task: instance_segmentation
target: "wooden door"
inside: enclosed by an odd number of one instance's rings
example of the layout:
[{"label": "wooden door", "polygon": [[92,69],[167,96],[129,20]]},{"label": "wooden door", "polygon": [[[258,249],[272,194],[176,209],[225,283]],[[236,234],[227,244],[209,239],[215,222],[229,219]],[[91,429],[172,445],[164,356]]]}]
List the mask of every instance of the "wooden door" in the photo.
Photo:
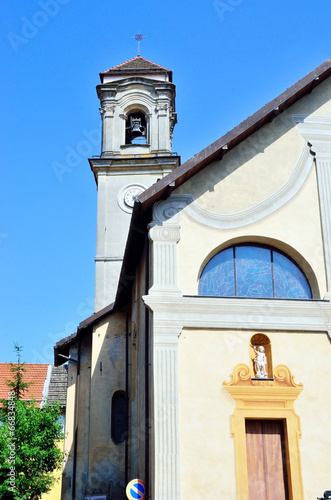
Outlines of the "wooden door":
[{"label": "wooden door", "polygon": [[246,419],[246,441],[249,496],[249,500],[289,500],[288,483],[286,461],[286,449],[284,433],[284,422],[281,420],[256,420]]}]

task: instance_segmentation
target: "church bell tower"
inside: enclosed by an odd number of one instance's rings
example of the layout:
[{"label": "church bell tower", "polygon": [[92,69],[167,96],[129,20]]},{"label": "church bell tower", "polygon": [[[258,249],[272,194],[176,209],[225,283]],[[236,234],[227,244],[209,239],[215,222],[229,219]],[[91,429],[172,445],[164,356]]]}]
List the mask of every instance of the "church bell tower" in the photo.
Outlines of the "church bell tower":
[{"label": "church bell tower", "polygon": [[128,230],[135,197],[177,167],[180,161],[179,157],[171,153],[171,144],[173,129],[176,123],[175,100],[175,86],[172,82],[172,71],[138,56],[99,74],[102,83],[96,87],[101,106],[102,134],[101,155],[89,160],[97,184],[98,192],[96,271],[95,300],[95,312],[112,303],[115,299]]}]

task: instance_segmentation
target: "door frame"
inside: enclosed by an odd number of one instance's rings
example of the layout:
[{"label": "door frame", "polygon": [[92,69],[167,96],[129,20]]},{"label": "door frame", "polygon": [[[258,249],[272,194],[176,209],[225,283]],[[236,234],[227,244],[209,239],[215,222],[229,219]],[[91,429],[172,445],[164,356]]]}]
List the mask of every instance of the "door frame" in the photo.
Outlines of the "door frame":
[{"label": "door frame", "polygon": [[300,418],[295,412],[294,403],[303,388],[303,384],[296,384],[289,368],[284,365],[278,365],[274,370],[274,378],[265,380],[252,380],[249,366],[245,364],[239,364],[234,367],[231,382],[223,382],[224,389],[232,396],[236,403],[236,407],[231,419],[231,434],[234,439],[235,449],[237,493],[237,500],[247,500],[249,497],[247,463],[245,419],[275,419],[284,421],[285,442],[287,451],[287,466],[290,500],[304,500],[299,440],[302,436]]}]

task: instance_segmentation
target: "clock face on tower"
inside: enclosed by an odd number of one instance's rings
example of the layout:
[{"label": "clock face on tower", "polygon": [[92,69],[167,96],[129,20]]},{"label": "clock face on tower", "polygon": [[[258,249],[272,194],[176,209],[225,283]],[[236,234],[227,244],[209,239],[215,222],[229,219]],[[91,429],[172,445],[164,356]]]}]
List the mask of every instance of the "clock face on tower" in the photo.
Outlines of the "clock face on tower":
[{"label": "clock face on tower", "polygon": [[118,203],[121,209],[126,212],[131,213],[133,208],[136,197],[140,194],[146,189],[145,186],[134,184],[136,185],[129,185],[122,188],[118,194]]},{"label": "clock face on tower", "polygon": [[124,202],[128,207],[133,208],[136,197],[143,191],[142,187],[134,186],[124,192]]}]

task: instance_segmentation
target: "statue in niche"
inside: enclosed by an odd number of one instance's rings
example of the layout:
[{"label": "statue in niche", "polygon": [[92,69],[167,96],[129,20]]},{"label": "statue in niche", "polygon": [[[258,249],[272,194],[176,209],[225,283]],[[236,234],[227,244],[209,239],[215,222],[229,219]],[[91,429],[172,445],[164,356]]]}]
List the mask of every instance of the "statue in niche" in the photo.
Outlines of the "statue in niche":
[{"label": "statue in niche", "polygon": [[265,352],[264,346],[260,346],[256,349],[255,345],[254,347],[253,346],[256,356],[254,359],[254,363],[256,375],[256,378],[260,378],[264,379],[269,377],[266,371],[267,359]]}]

